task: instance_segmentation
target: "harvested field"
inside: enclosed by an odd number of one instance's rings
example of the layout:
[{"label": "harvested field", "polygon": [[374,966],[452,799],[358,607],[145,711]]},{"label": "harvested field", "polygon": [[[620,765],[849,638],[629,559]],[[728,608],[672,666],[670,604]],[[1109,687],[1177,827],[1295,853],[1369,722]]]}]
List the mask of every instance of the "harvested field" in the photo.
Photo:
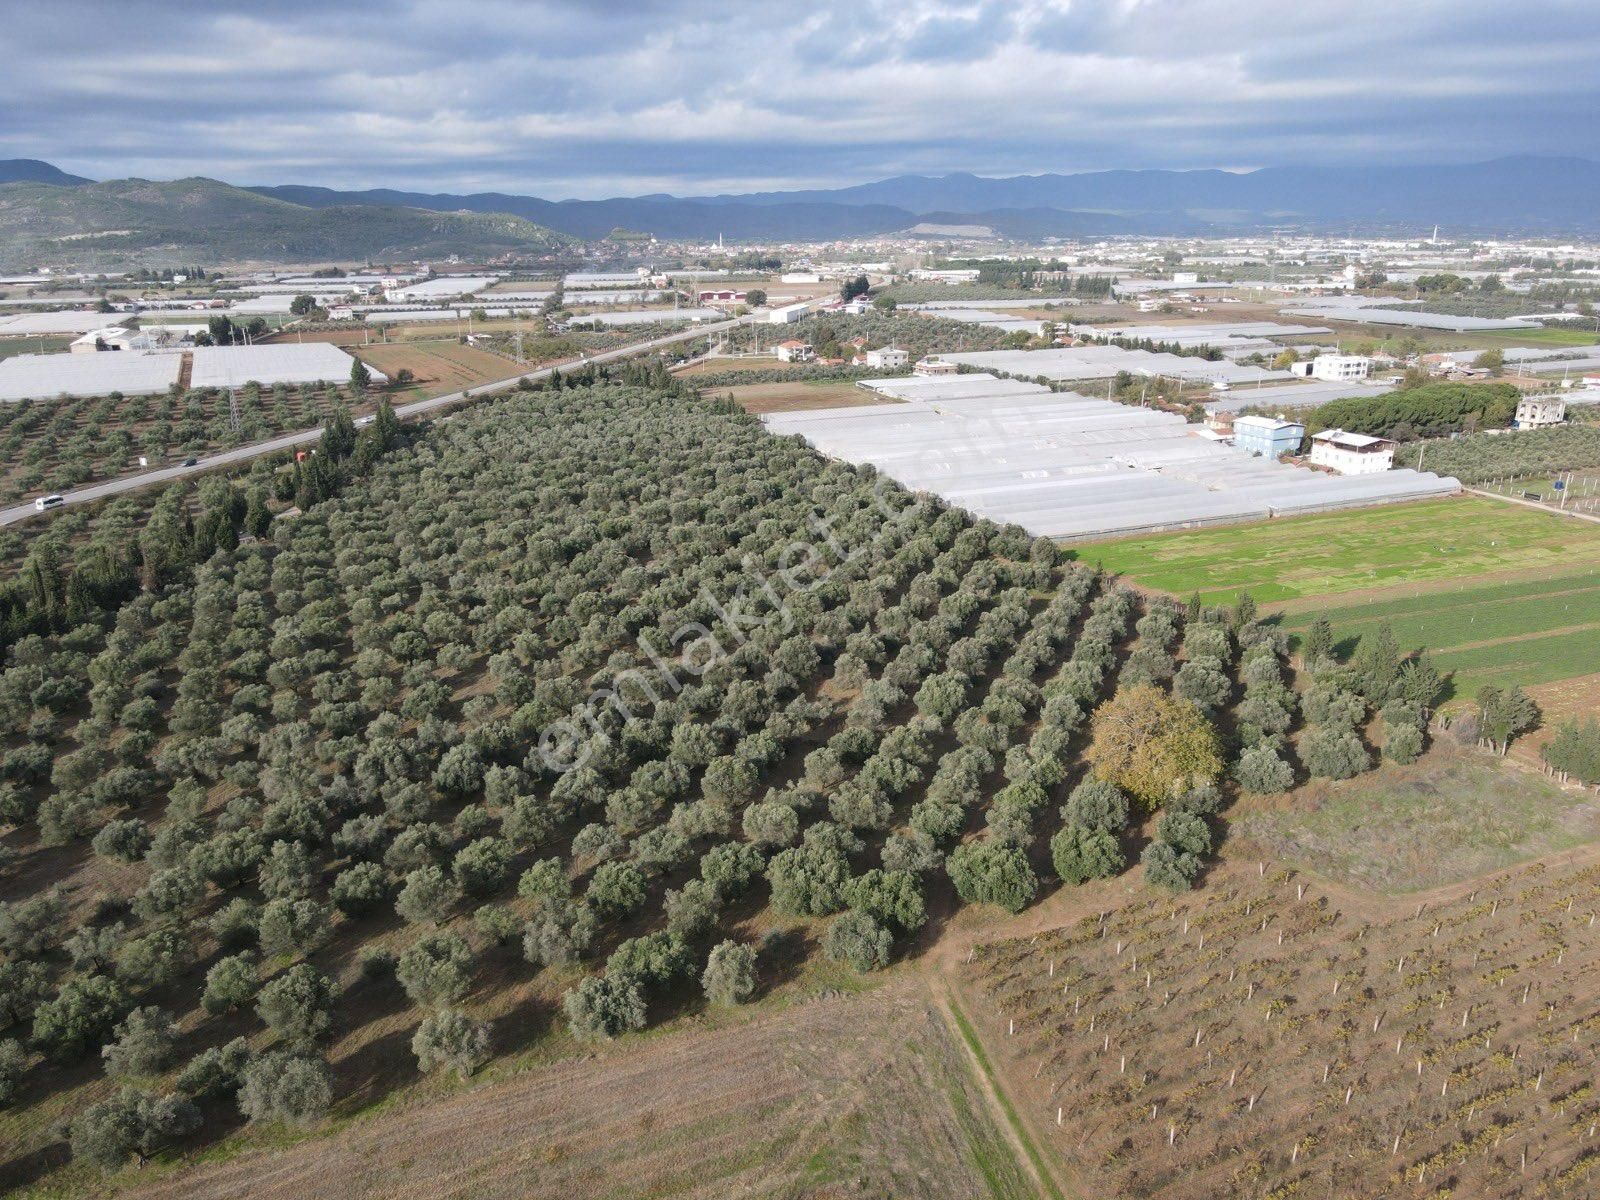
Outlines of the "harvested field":
[{"label": "harvested field", "polygon": [[1517,770],[1508,770],[1483,752],[1438,743],[1417,762],[1406,767],[1386,761],[1374,771],[1343,781],[1316,780],[1272,801],[1253,802],[1232,814],[1230,835],[1272,857],[1349,885],[1397,894],[1440,886],[1600,839],[1600,805],[1592,794]]},{"label": "harvested field", "polygon": [[361,359],[394,379],[400,369],[409,369],[415,377],[415,384],[401,395],[407,400],[427,398],[513,377],[528,369],[505,357],[449,339],[422,343],[406,343],[373,344],[355,348]]},{"label": "harvested field", "polygon": [[904,980],[869,994],[815,999],[729,1028],[658,1038],[630,1037],[599,1052],[352,1124],[331,1137],[237,1157],[121,1191],[119,1195],[192,1200],[405,1197],[818,1197],[867,1195],[981,1199],[1032,1196],[965,1065],[962,1049],[915,981]]},{"label": "harvested field", "polygon": [[772,383],[741,385],[726,389],[717,389],[717,395],[729,394],[748,412],[755,414],[816,410],[888,403],[885,397],[858,387],[848,381],[797,381],[792,383]]},{"label": "harvested field", "polygon": [[1600,864],[1585,860],[1535,866],[1418,900],[1375,902],[1255,863],[1217,871],[1203,892],[1174,899],[1149,894],[1040,935],[981,944],[959,975],[1011,1093],[1050,1147],[1093,1184],[1092,1195],[1143,1197],[1497,1197],[1594,1195],[1600,1106],[1595,1084],[1596,972],[1600,970]]}]

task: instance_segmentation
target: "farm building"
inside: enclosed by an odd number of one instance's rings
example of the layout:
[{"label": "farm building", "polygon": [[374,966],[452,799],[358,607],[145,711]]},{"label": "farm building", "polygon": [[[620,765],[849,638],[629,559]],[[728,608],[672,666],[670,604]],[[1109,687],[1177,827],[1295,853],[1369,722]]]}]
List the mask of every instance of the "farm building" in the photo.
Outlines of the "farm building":
[{"label": "farm building", "polygon": [[1313,435],[1310,459],[1313,465],[1324,466],[1344,475],[1363,475],[1387,472],[1392,468],[1393,456],[1397,443],[1389,439],[1345,431],[1341,429],[1324,430]]},{"label": "farm building", "polygon": [[802,301],[773,308],[768,312],[767,319],[771,324],[789,324],[799,321],[806,313],[809,307],[808,302]]},{"label": "farm building", "polygon": [[87,333],[115,323],[115,318],[102,313],[79,310],[63,310],[59,311],[24,313],[9,317],[0,318],[0,337]]},{"label": "farm building", "polygon": [[1180,416],[1050,389],[1024,381],[971,372],[965,375],[864,380],[858,385],[898,403],[766,415],[763,420],[774,433],[800,435],[822,453],[855,463],[870,463],[910,489],[933,492],[982,517],[1019,524],[1035,535],[1081,539],[1247,520],[1453,494],[1460,489],[1456,480],[1403,469],[1368,478],[1343,478],[1251,457],[1204,437]]},{"label": "farm building", "polygon": [[182,359],[181,354],[129,352],[125,353],[20,355],[0,360],[0,401],[12,402],[27,399],[45,400],[64,395],[75,397],[104,396],[116,391],[126,395],[150,395],[164,392],[178,382]]},{"label": "farm building", "polygon": [[169,324],[151,324],[137,329],[116,326],[90,332],[72,342],[68,348],[71,353],[90,353],[112,351],[154,350],[176,352],[193,348],[196,334],[207,329],[207,325]]},{"label": "farm building", "polygon": [[1300,409],[1319,406],[1330,401],[1351,396],[1378,395],[1392,388],[1395,381],[1366,379],[1347,383],[1332,383],[1313,381],[1279,384],[1262,384],[1230,388],[1207,399],[1205,406],[1207,411],[1238,411],[1247,407],[1281,409]]},{"label": "farm building", "polygon": [[[200,347],[194,351],[191,387],[237,389],[252,381],[268,386],[280,383],[294,384],[324,382],[342,384],[349,381],[353,360],[349,354],[329,343],[290,343],[248,346]],[[373,369],[370,374],[374,383],[385,382],[387,377]]]},{"label": "farm building", "polygon": [[1244,415],[1234,418],[1232,424],[1233,441],[1236,447],[1257,456],[1274,459],[1284,454],[1293,454],[1298,452],[1305,435],[1305,426],[1301,423],[1279,418],[1256,415]]},{"label": "farm building", "polygon": [[429,300],[436,301],[447,300],[461,295],[479,292],[496,282],[496,278],[492,276],[463,276],[444,276],[386,290],[385,294],[389,300],[408,301]]},{"label": "farm building", "polygon": [[1030,378],[1043,378],[1061,382],[1107,379],[1122,371],[1153,378],[1160,376],[1194,382],[1237,384],[1290,379],[1290,374],[1232,362],[1129,349],[1115,344],[1029,350],[968,352],[944,355],[948,362]]}]

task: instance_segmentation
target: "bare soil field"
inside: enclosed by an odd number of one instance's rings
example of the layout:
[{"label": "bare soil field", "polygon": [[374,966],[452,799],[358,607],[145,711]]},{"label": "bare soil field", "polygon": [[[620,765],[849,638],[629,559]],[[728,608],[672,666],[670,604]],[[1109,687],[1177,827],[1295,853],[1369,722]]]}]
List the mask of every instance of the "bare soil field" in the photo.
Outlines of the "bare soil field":
[{"label": "bare soil field", "polygon": [[1600,1098],[1596,1094],[1599,865],[1589,850],[1416,898],[1381,900],[1255,863],[1217,867],[1202,891],[1174,899],[1145,891],[1094,912],[1052,931],[977,945],[959,979],[1014,1104],[1096,1195],[1146,1197],[1442,1197],[1592,1196],[1600,1153]]},{"label": "bare soil field", "polygon": [[393,378],[400,369],[410,369],[417,383],[404,395],[407,400],[425,398],[514,377],[527,369],[504,357],[476,347],[463,345],[452,340],[407,344],[403,343],[373,344],[356,348],[359,358]]},{"label": "bare soil field", "polygon": [[896,402],[846,381],[797,381],[792,383],[747,384],[725,389],[718,389],[717,394],[729,394],[748,412],[755,414],[831,409]]},{"label": "bare soil field", "polygon": [[1034,1195],[986,1111],[978,1083],[966,1069],[962,1049],[917,981],[904,977],[869,994],[823,996],[728,1028],[685,1032],[675,1037],[632,1037],[592,1053],[350,1124],[337,1134],[137,1183],[116,1195],[193,1200],[403,1197],[830,1197],[850,1195],[955,1198],[1026,1197]]}]

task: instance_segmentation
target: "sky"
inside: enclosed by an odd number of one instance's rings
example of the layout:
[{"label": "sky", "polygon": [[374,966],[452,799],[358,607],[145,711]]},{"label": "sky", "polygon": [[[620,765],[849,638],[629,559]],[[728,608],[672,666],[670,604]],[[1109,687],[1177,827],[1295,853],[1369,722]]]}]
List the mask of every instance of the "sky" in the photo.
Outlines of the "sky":
[{"label": "sky", "polygon": [[1248,169],[1262,165],[1467,162],[1509,154],[1600,155],[1600,0],[811,0],[782,4],[756,0],[394,0],[233,2],[178,0],[0,0],[0,157],[36,157],[91,178],[212,176],[240,184],[298,184],[457,192],[497,190],[561,199],[672,192],[681,195],[849,185],[903,173],[1009,175],[1135,167]]}]

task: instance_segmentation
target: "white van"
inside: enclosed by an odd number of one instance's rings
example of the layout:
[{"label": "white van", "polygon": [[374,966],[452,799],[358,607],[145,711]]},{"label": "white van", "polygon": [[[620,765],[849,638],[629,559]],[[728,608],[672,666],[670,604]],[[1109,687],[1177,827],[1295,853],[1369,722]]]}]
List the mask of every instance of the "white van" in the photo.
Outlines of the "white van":
[{"label": "white van", "polygon": [[66,503],[64,496],[57,493],[36,498],[34,502],[35,509],[40,512],[62,506]]}]

